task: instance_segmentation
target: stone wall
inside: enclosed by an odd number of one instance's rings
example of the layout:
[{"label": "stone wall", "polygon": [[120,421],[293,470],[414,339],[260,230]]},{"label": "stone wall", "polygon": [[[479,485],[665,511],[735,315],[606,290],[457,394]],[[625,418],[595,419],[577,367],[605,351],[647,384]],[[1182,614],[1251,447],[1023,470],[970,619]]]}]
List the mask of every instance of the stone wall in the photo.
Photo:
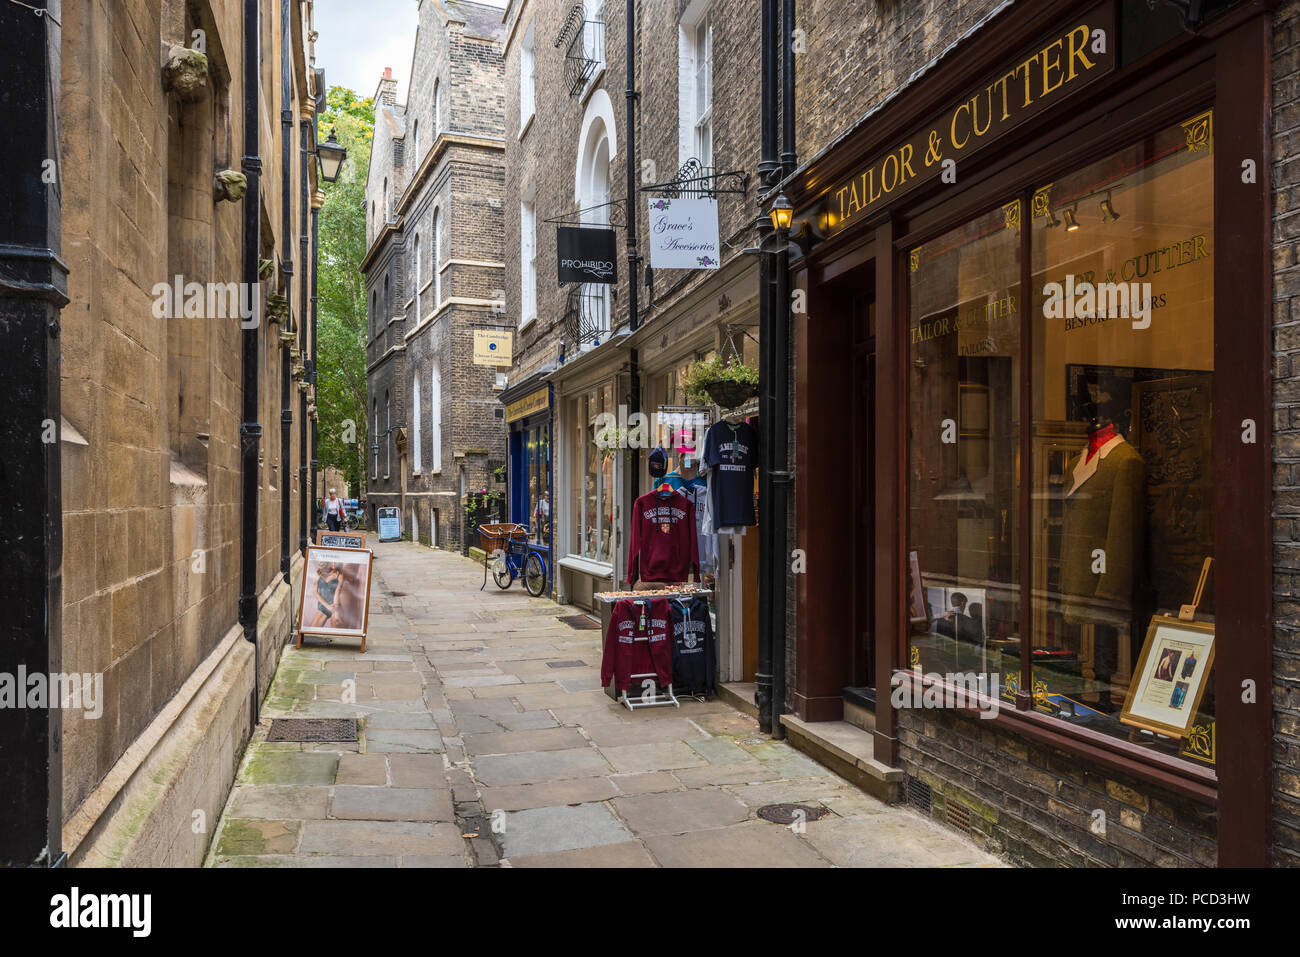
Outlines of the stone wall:
[{"label": "stone wall", "polygon": [[[240,4],[154,0],[129,4],[69,4],[64,8],[61,143],[64,254],[69,264],[69,302],[62,319],[64,569],[63,668],[104,675],[104,712],[97,720],[66,710],[63,734],[65,819],[95,817],[135,792],[128,766],[186,684],[236,624],[240,553],[241,335],[239,316],[161,311],[156,284],[238,282],[242,279],[242,203],[217,200],[213,171],[240,168],[243,112],[242,25]],[[291,548],[298,544],[300,507],[298,427],[294,423],[287,475],[280,476],[280,351],[276,328],[262,325],[258,421],[263,425],[257,580],[268,601],[280,576],[280,501],[291,496]],[[263,126],[261,183],[264,254],[294,262],[294,286],[285,292],[296,309],[303,268],[298,235],[280,236],[281,175],[290,176],[294,229],[302,218],[297,124],[293,128],[292,169],[281,170],[279,123]],[[185,44],[195,28],[206,32],[209,79],[200,98],[185,102],[163,88],[163,68],[172,44]],[[281,106],[279,4],[263,3],[263,116],[276,116]],[[289,631],[289,614],[282,614],[261,635],[263,687]],[[302,30],[294,26],[295,84],[288,104],[297,118],[306,80]],[[221,692],[247,711],[254,693],[251,670]],[[237,751],[249,728],[208,728]],[[139,863],[163,863],[163,858],[143,855]],[[74,860],[88,848],[67,846]],[[260,294],[279,280],[274,269]]]}]

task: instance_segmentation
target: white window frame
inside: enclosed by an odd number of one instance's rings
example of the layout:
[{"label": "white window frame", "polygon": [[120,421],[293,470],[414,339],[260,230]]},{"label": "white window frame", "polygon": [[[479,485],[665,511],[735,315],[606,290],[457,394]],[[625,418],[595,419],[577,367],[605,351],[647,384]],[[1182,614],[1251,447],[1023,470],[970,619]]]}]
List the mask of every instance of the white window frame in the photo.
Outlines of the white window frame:
[{"label": "white window frame", "polygon": [[442,222],[441,209],[435,207],[433,214],[432,243],[433,248],[432,257],[433,282],[435,313],[442,307],[442,286],[441,277],[442,267],[441,256],[442,234]]},{"label": "white window frame", "polygon": [[521,327],[533,321],[537,314],[537,280],[536,259],[537,255],[536,228],[536,209],[534,200],[530,197],[522,202],[520,208],[521,274]]},{"label": "white window frame", "polygon": [[386,392],[385,445],[386,454],[384,478],[388,480],[391,476],[391,460],[392,442],[391,419],[391,394]]},{"label": "white window frame", "polygon": [[417,232],[414,239],[414,293],[416,326],[420,324],[422,316],[421,299],[422,266],[421,257],[421,238]]},{"label": "white window frame", "polygon": [[535,20],[529,24],[521,43],[520,72],[520,136],[526,130],[535,113],[535,71],[536,61],[535,38]]},{"label": "white window frame", "polygon": [[378,413],[377,398],[372,401],[373,423],[373,432],[372,434],[373,446],[372,458],[373,456],[371,479],[378,479],[378,473],[379,456],[378,441],[379,432],[378,423]]},{"label": "white window frame", "polygon": [[[713,102],[712,12],[710,0],[696,0],[686,9],[679,26],[679,167],[693,157],[703,166],[712,168],[714,161],[712,112]],[[701,106],[701,84],[703,84],[706,102]]]},{"label": "white window frame", "polygon": [[594,84],[607,67],[605,30],[596,28],[593,24],[598,23],[606,27],[605,12],[606,3],[602,0],[584,0],[584,55],[595,62],[588,85]]},{"label": "white window frame", "polygon": [[412,405],[412,438],[413,442],[412,457],[412,475],[420,475],[422,463],[421,434],[421,403],[420,378],[417,369],[413,373]]},{"label": "white window frame", "polygon": [[[583,224],[599,227],[607,227],[610,222],[610,203],[612,192],[613,142],[602,122],[591,127],[583,154],[582,195],[580,201],[580,209],[584,210],[581,217]],[[585,284],[584,294],[596,294],[602,298],[603,323],[599,342],[603,340],[612,327],[612,308],[611,286],[607,284]],[[587,344],[584,348],[590,348],[593,344]]]},{"label": "white window frame", "polygon": [[430,392],[430,415],[432,435],[431,458],[431,473],[440,474],[442,470],[442,394],[440,361],[434,360],[432,366]]}]

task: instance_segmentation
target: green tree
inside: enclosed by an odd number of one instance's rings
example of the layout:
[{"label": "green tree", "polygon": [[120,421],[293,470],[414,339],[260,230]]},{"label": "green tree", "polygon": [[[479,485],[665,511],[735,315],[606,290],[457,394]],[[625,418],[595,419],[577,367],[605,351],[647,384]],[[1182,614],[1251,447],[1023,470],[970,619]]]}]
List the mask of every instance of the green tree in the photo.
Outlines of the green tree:
[{"label": "green tree", "polygon": [[348,153],[337,183],[321,183],[326,198],[320,212],[320,238],[318,288],[318,357],[317,396],[320,465],[340,469],[354,491],[362,488],[369,437],[366,410],[366,348],[368,332],[367,306],[364,279],[359,268],[366,251],[365,186],[374,128],[373,99],[360,99],[350,88],[329,87],[326,108],[319,117],[319,135],[322,142],[333,132]]}]

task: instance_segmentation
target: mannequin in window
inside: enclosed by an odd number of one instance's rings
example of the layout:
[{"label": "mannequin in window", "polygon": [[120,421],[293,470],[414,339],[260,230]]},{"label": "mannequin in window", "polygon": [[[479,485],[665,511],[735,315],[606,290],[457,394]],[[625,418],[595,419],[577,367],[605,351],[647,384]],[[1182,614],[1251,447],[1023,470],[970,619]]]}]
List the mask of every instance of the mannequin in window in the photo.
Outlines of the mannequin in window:
[{"label": "mannequin in window", "polygon": [[1093,672],[1101,686],[1098,702],[1105,711],[1113,706],[1108,685],[1117,668],[1119,623],[1130,621],[1143,555],[1145,519],[1144,499],[1145,469],[1141,455],[1124,438],[1090,391],[1083,391],[1080,405],[1089,443],[1066,464],[1061,547],[1061,595],[1063,616],[1068,623],[1093,626]]}]

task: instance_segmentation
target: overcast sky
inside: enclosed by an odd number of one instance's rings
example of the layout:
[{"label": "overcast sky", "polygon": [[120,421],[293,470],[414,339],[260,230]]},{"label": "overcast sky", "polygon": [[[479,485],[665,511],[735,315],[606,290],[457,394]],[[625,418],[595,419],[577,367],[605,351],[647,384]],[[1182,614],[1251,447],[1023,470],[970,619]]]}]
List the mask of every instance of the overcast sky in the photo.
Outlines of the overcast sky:
[{"label": "overcast sky", "polygon": [[[398,84],[397,101],[405,102],[416,29],[418,25],[418,0],[315,0],[315,25],[319,35],[316,45],[316,66],[325,69],[327,86],[344,86],[353,89],[361,98],[373,95],[385,67],[391,67]],[[484,3],[504,8],[506,0],[479,0]]]}]

